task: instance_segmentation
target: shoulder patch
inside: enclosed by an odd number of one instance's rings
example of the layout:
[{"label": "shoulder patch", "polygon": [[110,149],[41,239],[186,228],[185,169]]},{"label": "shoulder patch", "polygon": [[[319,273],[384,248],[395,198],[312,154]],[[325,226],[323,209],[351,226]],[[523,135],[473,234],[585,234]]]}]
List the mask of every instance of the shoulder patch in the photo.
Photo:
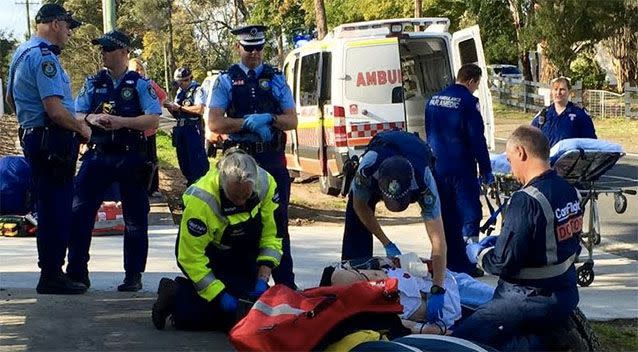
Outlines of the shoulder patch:
[{"label": "shoulder patch", "polygon": [[196,218],[192,218],[187,221],[187,225],[188,231],[191,235],[195,237],[199,237],[202,236],[208,232],[208,230],[206,224],[201,220]]},{"label": "shoulder patch", "polygon": [[42,63],[42,71],[45,76],[50,78],[54,77],[57,73],[57,68],[56,64],[52,61],[46,61]]},{"label": "shoulder patch", "polygon": [[86,94],[86,85],[82,85],[82,86],[79,92],[78,93],[78,97],[80,97]]},{"label": "shoulder patch", "polygon": [[155,90],[151,84],[149,84],[147,88],[148,90],[149,95],[154,99],[156,99],[158,98],[156,93]]}]

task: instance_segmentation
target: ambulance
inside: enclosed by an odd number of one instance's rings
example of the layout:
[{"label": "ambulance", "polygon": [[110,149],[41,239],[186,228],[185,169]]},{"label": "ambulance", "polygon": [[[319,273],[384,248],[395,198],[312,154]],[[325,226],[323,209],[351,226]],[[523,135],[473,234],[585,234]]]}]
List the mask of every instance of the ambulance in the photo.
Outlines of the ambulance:
[{"label": "ambulance", "polygon": [[341,191],[344,165],[352,156],[361,154],[372,137],[379,131],[397,129],[415,132],[425,139],[424,106],[430,97],[455,81],[455,75],[462,64],[475,63],[483,69],[484,75],[476,94],[479,99],[488,147],[494,149],[494,121],[491,97],[487,82],[486,65],[478,26],[467,28],[452,34],[448,32],[449,22],[448,18],[407,18],[361,22],[341,25],[333,29],[323,40],[313,41],[290,52],[284,61],[283,70],[295,100],[298,119],[298,129],[287,132],[286,157],[291,177],[318,176],[322,193],[337,195]]}]

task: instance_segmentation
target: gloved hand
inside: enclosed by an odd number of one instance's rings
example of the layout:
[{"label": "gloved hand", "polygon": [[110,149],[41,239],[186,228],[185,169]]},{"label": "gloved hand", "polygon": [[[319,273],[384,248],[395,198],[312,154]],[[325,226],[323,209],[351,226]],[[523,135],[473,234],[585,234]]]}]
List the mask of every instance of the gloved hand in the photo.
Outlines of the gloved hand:
[{"label": "gloved hand", "polygon": [[442,318],[442,312],[444,304],[444,293],[439,293],[435,294],[429,294],[427,302],[427,322],[432,323],[436,322]]},{"label": "gloved hand", "polygon": [[498,236],[486,236],[486,237],[479,241],[478,244],[479,244],[485,248],[493,247],[495,244],[498,238]]},{"label": "gloved hand", "polygon": [[484,175],[480,176],[481,183],[485,185],[491,185],[495,183],[495,178],[492,172],[491,172]]},{"label": "gloved hand", "polygon": [[269,125],[262,125],[264,126],[257,127],[257,129],[252,131],[255,133],[261,138],[262,142],[269,142],[271,141],[273,137],[271,129]]},{"label": "gloved hand", "polygon": [[402,254],[398,248],[393,242],[389,242],[388,244],[384,246],[384,247],[386,251],[386,256],[390,257],[394,257],[398,256]]},{"label": "gloved hand", "polygon": [[468,244],[466,247],[466,254],[468,258],[471,263],[476,264],[478,260],[478,256],[479,254],[485,247],[483,246],[479,243],[474,243],[472,244]]},{"label": "gloved hand", "polygon": [[256,132],[259,127],[268,126],[272,125],[273,118],[271,114],[267,113],[263,113],[261,114],[254,114],[246,115],[242,124],[242,128],[251,131]]},{"label": "gloved hand", "polygon": [[235,312],[237,310],[238,306],[238,302],[237,298],[226,292],[223,292],[221,297],[219,301],[222,311],[229,313]]},{"label": "gloved hand", "polygon": [[254,291],[250,292],[249,295],[252,298],[259,298],[269,287],[267,281],[266,281],[262,279],[257,279],[255,286]]}]

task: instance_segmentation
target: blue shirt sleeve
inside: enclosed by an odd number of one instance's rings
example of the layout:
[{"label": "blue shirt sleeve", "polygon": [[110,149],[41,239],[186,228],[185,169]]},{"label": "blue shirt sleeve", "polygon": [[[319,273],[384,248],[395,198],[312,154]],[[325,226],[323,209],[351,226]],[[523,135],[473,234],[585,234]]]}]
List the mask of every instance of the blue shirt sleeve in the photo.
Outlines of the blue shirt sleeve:
[{"label": "blue shirt sleeve", "polygon": [[467,118],[466,121],[469,141],[471,146],[471,151],[479,166],[480,174],[485,175],[492,172],[491,169],[491,164],[487,147],[487,143],[484,134],[484,126],[479,104],[478,99],[473,99],[468,101],[464,107]]},{"label": "blue shirt sleeve", "polygon": [[35,72],[38,92],[41,99],[52,96],[65,97],[65,85],[69,85],[69,82],[65,82],[63,70],[56,56],[52,54],[44,55],[38,53],[31,56],[32,60],[31,63],[33,72]]},{"label": "blue shirt sleeve", "polygon": [[421,208],[421,216],[424,221],[434,220],[441,216],[441,209],[440,198],[438,194],[438,190],[433,176],[429,167],[426,167],[423,178],[424,184],[429,188],[429,192],[425,192],[418,202]]},{"label": "blue shirt sleeve", "polygon": [[360,161],[360,163],[355,175],[352,183],[351,188],[352,195],[365,201],[368,202],[372,195],[372,191],[370,188],[372,175],[367,175],[365,170],[373,164],[374,164],[378,156],[376,152],[372,151],[367,151],[363,156]]},{"label": "blue shirt sleeve", "polygon": [[206,104],[207,96],[207,88],[210,88],[206,86],[201,85],[197,90],[196,89],[194,101],[194,105],[204,105]]},{"label": "blue shirt sleeve", "polygon": [[220,108],[226,110],[230,101],[231,96],[231,83],[228,74],[224,74],[218,76],[213,86],[210,96],[208,97],[208,101],[207,106],[210,108]]},{"label": "blue shirt sleeve", "polygon": [[583,109],[579,109],[578,113],[580,120],[580,125],[579,138],[588,138],[597,139],[594,126],[593,121],[588,113]]},{"label": "blue shirt sleeve", "polygon": [[161,115],[161,109],[157,95],[149,80],[145,79],[138,79],[136,87],[138,93],[140,104],[142,109],[146,115]]},{"label": "blue shirt sleeve", "polygon": [[89,113],[91,104],[91,98],[93,91],[92,85],[90,83],[89,79],[86,79],[75,100],[75,108],[76,112]]},{"label": "blue shirt sleeve", "polygon": [[539,122],[540,115],[542,111],[541,109],[535,116],[534,116],[531,122],[531,126],[535,127],[540,128],[540,120]]},{"label": "blue shirt sleeve", "polygon": [[295,108],[295,103],[292,94],[291,90],[286,81],[284,75],[279,74],[274,76],[272,82],[273,94],[279,103],[283,110]]}]

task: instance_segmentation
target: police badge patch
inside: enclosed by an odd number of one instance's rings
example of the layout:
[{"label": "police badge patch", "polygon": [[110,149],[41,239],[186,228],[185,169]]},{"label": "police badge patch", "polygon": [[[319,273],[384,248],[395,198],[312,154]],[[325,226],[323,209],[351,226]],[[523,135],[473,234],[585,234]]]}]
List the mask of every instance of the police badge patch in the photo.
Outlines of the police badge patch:
[{"label": "police badge patch", "polygon": [[42,71],[45,76],[50,78],[54,77],[57,73],[57,68],[54,62],[50,61],[46,61],[42,63]]},{"label": "police badge patch", "polygon": [[259,81],[259,85],[262,90],[270,90],[270,80],[266,79],[262,79],[260,80]]},{"label": "police badge patch", "polygon": [[148,86],[148,90],[149,94],[153,99],[157,99],[158,98],[156,93],[155,90],[152,85],[149,84]]},{"label": "police badge patch", "polygon": [[133,92],[132,88],[124,88],[123,90],[122,88],[121,95],[122,99],[127,100],[131,100],[133,96]]},{"label": "police badge patch", "polygon": [[191,235],[195,237],[199,237],[207,233],[208,230],[206,225],[202,220],[194,218],[192,218],[187,221],[187,225],[188,231]]}]

